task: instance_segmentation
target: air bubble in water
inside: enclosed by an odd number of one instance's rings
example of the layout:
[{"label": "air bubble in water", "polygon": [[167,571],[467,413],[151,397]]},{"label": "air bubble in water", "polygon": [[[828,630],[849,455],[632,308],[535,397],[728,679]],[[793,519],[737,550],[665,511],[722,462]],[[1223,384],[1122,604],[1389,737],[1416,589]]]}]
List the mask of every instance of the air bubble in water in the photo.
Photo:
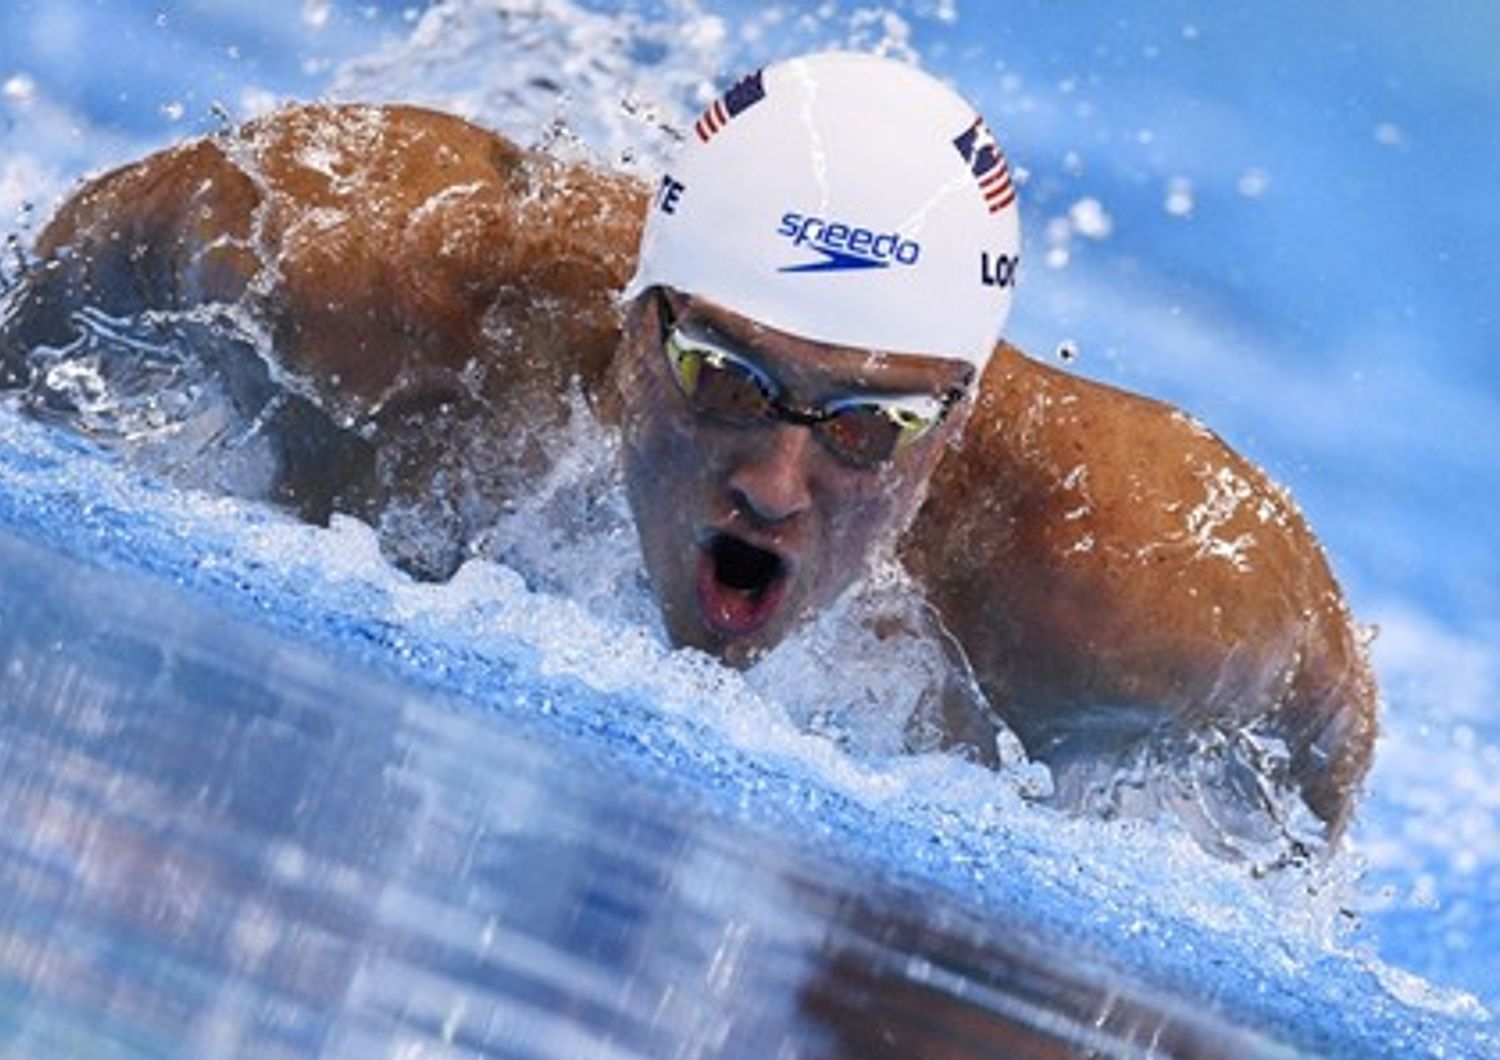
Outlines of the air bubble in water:
[{"label": "air bubble in water", "polygon": [[37,94],[37,87],[35,81],[28,75],[23,73],[14,75],[6,80],[0,90],[0,94],[8,101],[21,105],[29,104],[34,102]]},{"label": "air bubble in water", "polygon": [[1169,182],[1163,206],[1167,213],[1175,217],[1187,218],[1194,212],[1195,204],[1192,182],[1185,177],[1179,176],[1172,178]]},{"label": "air bubble in water", "polygon": [[1098,199],[1088,197],[1075,202],[1068,213],[1072,229],[1083,237],[1098,241],[1106,240],[1113,232],[1113,220]]},{"label": "air bubble in water", "polygon": [[1271,180],[1270,174],[1263,169],[1256,168],[1247,171],[1240,177],[1237,183],[1237,191],[1246,198],[1260,198],[1265,194],[1269,187]]}]

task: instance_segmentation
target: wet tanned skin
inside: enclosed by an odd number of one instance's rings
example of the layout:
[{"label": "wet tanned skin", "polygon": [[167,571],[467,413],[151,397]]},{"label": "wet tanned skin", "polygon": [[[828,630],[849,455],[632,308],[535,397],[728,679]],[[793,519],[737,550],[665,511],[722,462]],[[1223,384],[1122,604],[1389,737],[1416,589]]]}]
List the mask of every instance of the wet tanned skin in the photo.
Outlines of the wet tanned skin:
[{"label": "wet tanned skin", "polygon": [[[439,471],[470,459],[473,439],[507,438],[509,448],[484,453],[490,492],[447,529],[457,544],[448,555],[395,557],[415,572],[442,577],[461,559],[463,541],[547,464],[546,436],[568,415],[565,394],[573,379],[606,419],[625,422],[626,472],[651,573],[674,637],[741,663],[821,606],[864,567],[868,551],[902,524],[934,462],[927,500],[900,551],[968,655],[989,700],[1037,757],[1065,763],[1078,734],[1117,732],[1123,742],[1159,726],[1267,722],[1291,747],[1295,778],[1332,835],[1342,830],[1372,753],[1375,691],[1368,662],[1322,551],[1290,499],[1220,440],[1167,406],[1063,374],[1002,346],[988,367],[957,451],[946,451],[947,431],[881,476],[853,477],[802,427],[750,430],[702,424],[679,400],[645,302],[623,322],[614,297],[632,269],[647,193],[636,182],[520,151],[499,137],[452,117],[410,107],[310,107],[280,112],[236,132],[171,150],[93,181],[66,203],[38,242],[40,263],[0,305],[0,382],[28,386],[27,350],[72,339],[71,310],[93,304],[115,314],[219,303],[243,308],[272,335],[281,365],[303,392],[276,414],[283,470],[269,497],[317,521],[340,509],[374,521],[394,502],[426,503],[441,492]],[[691,539],[707,525],[780,549],[799,572],[776,616],[749,638],[724,638],[695,614]],[[866,370],[862,353],[812,349],[701,303],[689,311],[756,351],[802,401],[816,401]],[[888,383],[892,362],[869,368],[868,383]]]},{"label": "wet tanned skin", "polygon": [[[620,330],[615,293],[631,272],[646,198],[636,183],[527,152],[458,118],[419,108],[350,106],[291,108],[222,135],[186,144],[93,180],[65,203],[39,239],[35,253],[47,264],[30,274],[11,317],[0,325],[0,382],[26,383],[25,351],[40,345],[64,346],[77,334],[69,313],[78,306],[95,306],[114,316],[219,303],[239,307],[272,339],[281,369],[311,401],[292,400],[273,409],[282,468],[270,498],[319,523],[337,509],[371,520],[395,506],[410,506],[456,541],[478,533],[503,499],[546,468],[551,450],[540,437],[563,421],[572,381],[597,394]],[[428,496],[433,469],[481,459],[497,485],[493,495],[444,506]],[[457,546],[443,554],[395,556],[409,569],[432,578],[449,574],[463,553]],[[509,438],[509,448],[482,447],[481,438]],[[264,374],[253,350],[238,355]]]},{"label": "wet tanned skin", "polygon": [[1002,345],[982,376],[980,398],[958,448],[935,473],[926,504],[903,544],[903,556],[968,652],[984,690],[1032,753],[1057,761],[1091,725],[1121,733],[1170,719],[1229,730],[1269,714],[1270,730],[1286,740],[1305,799],[1335,833],[1344,826],[1373,749],[1375,686],[1364,647],[1319,543],[1286,493],[1209,431],[1170,406],[1070,376]]}]

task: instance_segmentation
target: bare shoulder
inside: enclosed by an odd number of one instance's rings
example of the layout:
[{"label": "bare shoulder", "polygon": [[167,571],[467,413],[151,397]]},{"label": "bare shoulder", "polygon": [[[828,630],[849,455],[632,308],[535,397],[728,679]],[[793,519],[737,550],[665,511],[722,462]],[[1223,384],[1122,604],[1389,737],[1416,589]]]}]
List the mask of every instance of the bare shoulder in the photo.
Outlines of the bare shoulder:
[{"label": "bare shoulder", "polygon": [[1204,425],[1170,405],[1061,372],[1005,346],[984,377],[980,399],[955,459],[945,462],[943,476],[982,478],[1002,473],[1018,502],[1039,507],[1040,518],[1016,544],[1065,568],[1117,574],[1126,588],[1131,570],[1160,568],[1180,578],[1190,571],[1215,589],[1194,613],[1194,624],[1207,629],[1250,616],[1216,614],[1227,590],[1259,581],[1254,574],[1278,572],[1288,565],[1323,569],[1322,554],[1290,496]]},{"label": "bare shoulder", "polygon": [[[234,380],[224,412],[270,453],[258,492],[318,521],[342,510],[377,523],[396,510],[433,532],[387,535],[387,552],[410,569],[435,577],[451,570],[484,523],[556,455],[539,440],[570,416],[572,386],[597,394],[613,357],[621,325],[617,296],[632,268],[646,201],[644,187],[627,177],[531,151],[462,118],[417,106],[317,105],[291,107],[155,154],[86,183],[62,206],[37,244],[37,258],[0,313],[0,385],[26,392],[28,403],[68,413],[69,399],[49,388],[46,352],[86,347],[96,313],[125,329],[165,335],[185,321],[194,335],[189,352],[219,380]],[[443,483],[462,480],[475,496],[460,505],[442,494]]]},{"label": "bare shoulder", "polygon": [[985,689],[1033,750],[1065,738],[1071,726],[1137,719],[1143,731],[1163,721],[1230,726],[1270,721],[1290,744],[1307,800],[1337,831],[1367,766],[1374,733],[1374,686],[1361,640],[1320,545],[1289,495],[1211,431],[1173,407],[1043,366],[1010,347],[1001,347],[984,375],[979,401],[958,449],[943,460],[907,546],[907,557],[971,656]]},{"label": "bare shoulder", "polygon": [[630,274],[644,208],[645,189],[627,177],[532,152],[459,117],[411,105],[317,105],[287,107],[235,129],[173,147],[91,181],[64,204],[37,244],[47,268],[35,277],[35,310],[11,326],[54,341],[66,326],[66,307],[86,303],[117,314],[221,302],[242,304],[264,321],[283,365],[350,412],[370,411],[407,385],[427,390],[511,350],[527,350],[550,386],[556,373],[597,378],[608,364],[619,325],[613,294]]}]

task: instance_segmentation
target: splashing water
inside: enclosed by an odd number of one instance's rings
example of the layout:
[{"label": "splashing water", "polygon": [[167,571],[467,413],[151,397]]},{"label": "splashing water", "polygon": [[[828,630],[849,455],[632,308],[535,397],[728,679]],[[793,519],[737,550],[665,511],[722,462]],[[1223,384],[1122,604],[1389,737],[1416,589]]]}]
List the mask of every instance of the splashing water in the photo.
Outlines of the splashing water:
[{"label": "splashing water", "polygon": [[[1498,995],[1436,985],[1382,959],[1348,910],[1377,925],[1391,903],[1412,914],[1421,880],[1399,876],[1415,848],[1398,842],[1403,819],[1393,815],[1362,838],[1366,856],[1402,880],[1400,894],[1384,900],[1361,881],[1359,856],[1258,882],[1203,855],[1173,823],[1073,821],[1031,801],[1053,781],[1001,737],[1002,775],[928,748],[922,721],[924,696],[953,675],[946,646],[897,572],[886,571],[747,675],[728,673],[699,654],[665,649],[614,470],[613,438],[575,408],[562,458],[527,501],[506,512],[448,585],[414,584],[388,567],[371,527],[339,517],[327,530],[296,525],[254,506],[202,496],[194,488],[252,498],[263,494],[270,459],[261,425],[276,411],[261,338],[237,319],[190,317],[125,321],[88,316],[77,347],[46,352],[45,389],[33,411],[67,417],[182,487],[168,492],[7,414],[3,427],[4,519],[73,551],[155,570],[297,633],[311,622],[327,640],[374,638],[379,666],[499,710],[486,693],[485,667],[519,666],[643,704],[642,739],[661,743],[658,768],[720,762],[713,797],[768,827],[837,833],[843,800],[886,822],[856,841],[898,876],[939,881],[992,909],[1012,902],[1044,921],[1076,921],[1092,939],[1177,982],[1206,977],[1231,1006],[1330,1020],[1317,1004],[1349,1006],[1340,1028],[1403,1029],[1431,1052],[1490,1052],[1493,1042],[1423,1020],[1426,1014],[1482,1025]],[[340,67],[326,87],[338,99],[398,98],[452,109],[530,143],[651,172],[721,76],[744,57],[830,40],[916,55],[921,5],[828,14],[789,4],[732,19],[692,4],[668,4],[660,15],[564,2],[491,2],[436,5],[406,34]],[[1453,847],[1440,837],[1455,790],[1435,787],[1432,771],[1452,762],[1483,762],[1493,747],[1482,730],[1433,748],[1437,765],[1421,764],[1387,739],[1377,777],[1430,800],[1417,808],[1431,894],[1445,890]],[[44,202],[85,166],[136,151],[120,137],[104,138],[87,158],[34,131],[49,122],[27,121],[20,154],[0,163],[0,204],[12,216],[21,197]],[[1143,194],[1182,225],[1213,211],[1212,181],[1172,170]],[[1125,239],[1132,218],[1103,190],[1070,223],[1091,245],[1065,244],[1079,258]],[[1474,875],[1493,865],[1484,845],[1495,820],[1492,785],[1460,772]],[[221,340],[243,368],[232,395],[206,352]],[[35,115],[53,105],[34,84],[7,104]],[[1417,954],[1423,919],[1413,916],[1398,953]],[[1414,742],[1427,737],[1401,712],[1394,732]],[[582,707],[559,705],[564,723],[594,724]],[[126,363],[103,355],[123,345],[144,353]],[[1089,291],[1090,274],[1071,267],[1076,293]],[[1191,210],[1174,208],[1181,188],[1189,188]],[[1301,987],[1311,1000],[1302,1009],[1287,998]],[[926,16],[951,24],[952,4]],[[956,24],[973,28],[978,12],[968,9]],[[1236,967],[1214,971],[1225,953]]]}]

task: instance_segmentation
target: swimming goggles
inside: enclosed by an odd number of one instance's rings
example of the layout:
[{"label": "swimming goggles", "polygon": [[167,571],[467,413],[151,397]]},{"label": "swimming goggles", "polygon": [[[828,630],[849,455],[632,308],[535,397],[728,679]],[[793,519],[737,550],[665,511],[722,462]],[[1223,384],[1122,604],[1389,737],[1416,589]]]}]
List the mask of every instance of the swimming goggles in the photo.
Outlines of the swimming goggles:
[{"label": "swimming goggles", "polygon": [[795,405],[783,400],[784,387],[763,367],[714,338],[697,333],[678,323],[669,298],[657,287],[657,307],[662,345],[678,386],[696,413],[737,426],[766,426],[780,421],[808,428],[827,450],[843,463],[858,468],[874,468],[888,461],[941,423],[963,392],[955,389],[942,395],[852,396],[835,398],[818,405]]}]

